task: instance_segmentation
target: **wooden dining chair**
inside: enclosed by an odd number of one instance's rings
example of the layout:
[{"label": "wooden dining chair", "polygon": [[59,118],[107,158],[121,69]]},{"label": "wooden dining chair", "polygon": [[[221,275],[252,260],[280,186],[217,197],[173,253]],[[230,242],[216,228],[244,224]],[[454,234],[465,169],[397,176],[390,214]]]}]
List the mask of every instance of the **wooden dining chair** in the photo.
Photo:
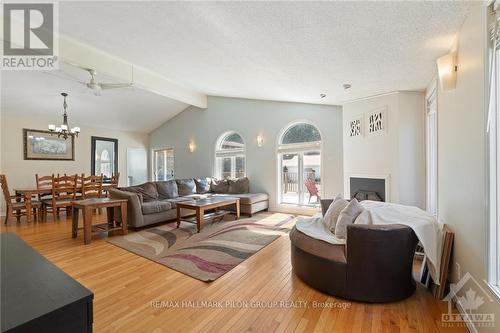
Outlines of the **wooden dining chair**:
[{"label": "wooden dining chair", "polygon": [[[7,181],[6,176],[2,174],[0,177],[0,181],[2,190],[6,204],[6,208],[5,225],[11,217],[16,217],[17,222],[21,222],[20,221],[21,216],[26,216],[26,205],[22,196],[12,196],[9,190]],[[39,210],[41,207],[41,202],[34,200],[30,203],[32,204],[33,214],[35,216],[35,220],[37,220],[39,216]]]},{"label": "wooden dining chair", "polygon": [[[48,176],[40,176],[37,174],[35,174],[36,186],[37,189],[52,188],[52,175]],[[51,194],[39,194],[38,196],[38,200],[46,199],[50,198]]]},{"label": "wooden dining chair", "polygon": [[118,171],[115,175],[113,172],[111,179],[111,183],[114,188],[118,187],[119,180],[120,174]]},{"label": "wooden dining chair", "polygon": [[82,183],[82,191],[81,189],[83,199],[92,198],[98,198],[102,197],[102,191],[103,177],[102,175],[98,176],[93,175],[87,177],[86,178],[84,174],[81,175]]},{"label": "wooden dining chair", "polygon": [[118,171],[116,174],[113,173],[110,179],[110,182],[108,186],[107,185],[105,189],[103,189],[103,196],[105,197],[109,197],[109,193],[107,190],[107,189],[112,188],[116,188],[118,187],[120,174]]},{"label": "wooden dining chair", "polygon": [[51,188],[52,186],[52,176],[39,176],[37,173],[35,176],[36,181],[36,185],[37,189],[44,188]]},{"label": "wooden dining chair", "polygon": [[42,214],[44,221],[46,218],[48,213],[52,213],[55,218],[59,218],[59,211],[61,208],[66,209],[67,215],[70,215],[73,200],[76,200],[77,184],[77,175],[69,176],[65,176],[58,177],[52,176],[52,196],[50,199],[46,199],[42,201]]}]

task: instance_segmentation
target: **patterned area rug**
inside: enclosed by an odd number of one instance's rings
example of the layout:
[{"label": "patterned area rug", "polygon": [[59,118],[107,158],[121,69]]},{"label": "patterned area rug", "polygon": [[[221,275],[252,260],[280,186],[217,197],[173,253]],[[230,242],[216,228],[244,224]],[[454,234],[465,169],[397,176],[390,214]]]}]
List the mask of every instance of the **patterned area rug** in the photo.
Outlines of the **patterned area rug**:
[{"label": "patterned area rug", "polygon": [[175,222],[128,234],[129,235],[110,238],[108,242],[141,256],[200,280],[205,281],[213,281],[223,275],[282,235],[288,233],[295,223],[294,216],[276,213],[259,213],[250,218],[241,219],[236,221],[224,221],[216,223],[206,223],[200,233],[196,233],[196,225],[184,222],[177,229]]}]

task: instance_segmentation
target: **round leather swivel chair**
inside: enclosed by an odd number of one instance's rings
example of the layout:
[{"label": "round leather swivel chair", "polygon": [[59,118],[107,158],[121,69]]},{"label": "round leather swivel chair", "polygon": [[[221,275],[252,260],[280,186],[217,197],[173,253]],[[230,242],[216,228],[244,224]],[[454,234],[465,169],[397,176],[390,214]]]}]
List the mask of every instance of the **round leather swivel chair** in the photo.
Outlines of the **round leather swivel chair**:
[{"label": "round leather swivel chair", "polygon": [[360,225],[354,224],[347,227],[346,245],[334,245],[312,238],[293,228],[290,234],[291,244],[291,260],[294,273],[307,284],[316,289],[331,295],[351,300],[371,303],[399,301],[412,295],[416,287],[412,274],[413,258],[418,240],[413,230],[407,226],[398,224],[394,225]]}]

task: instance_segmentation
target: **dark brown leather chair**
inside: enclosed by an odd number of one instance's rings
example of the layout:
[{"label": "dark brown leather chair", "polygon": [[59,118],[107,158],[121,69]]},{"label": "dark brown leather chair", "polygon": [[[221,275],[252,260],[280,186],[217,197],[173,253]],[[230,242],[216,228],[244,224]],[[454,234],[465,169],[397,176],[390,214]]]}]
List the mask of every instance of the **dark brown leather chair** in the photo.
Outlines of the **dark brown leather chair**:
[{"label": "dark brown leather chair", "polygon": [[334,245],[309,237],[294,228],[290,233],[291,245],[291,259],[294,273],[303,281],[314,288],[331,295],[351,300],[371,303],[399,301],[412,295],[416,287],[412,275],[412,267],[415,250],[418,240],[413,230],[406,225],[360,225],[354,224],[347,227],[347,234],[346,245]]}]

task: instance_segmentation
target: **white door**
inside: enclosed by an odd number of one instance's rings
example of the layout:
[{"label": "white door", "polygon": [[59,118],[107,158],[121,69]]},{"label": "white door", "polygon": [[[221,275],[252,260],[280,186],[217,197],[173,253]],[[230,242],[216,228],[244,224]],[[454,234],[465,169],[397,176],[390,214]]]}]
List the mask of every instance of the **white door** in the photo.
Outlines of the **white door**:
[{"label": "white door", "polygon": [[127,185],[130,186],[141,184],[147,182],[147,150],[142,148],[127,148]]}]

